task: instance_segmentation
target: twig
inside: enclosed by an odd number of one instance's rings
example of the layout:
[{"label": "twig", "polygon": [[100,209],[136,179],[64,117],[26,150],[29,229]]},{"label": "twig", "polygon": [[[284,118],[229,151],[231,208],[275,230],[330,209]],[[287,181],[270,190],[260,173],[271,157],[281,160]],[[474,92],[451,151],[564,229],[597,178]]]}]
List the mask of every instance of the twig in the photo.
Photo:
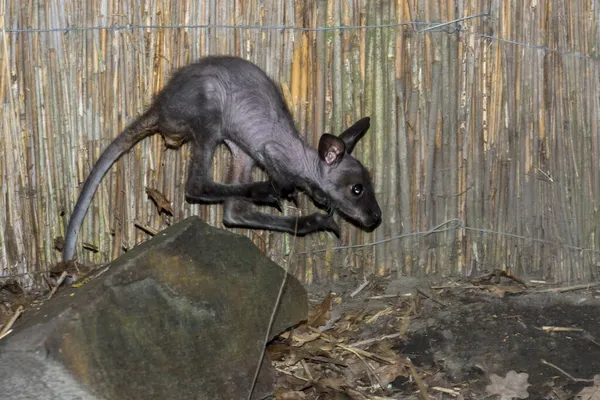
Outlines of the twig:
[{"label": "twig", "polygon": [[419,388],[422,395],[423,400],[429,400],[429,395],[428,397],[427,389],[424,384],[421,378],[417,372],[414,366],[410,361],[409,359],[409,364],[408,366],[413,377]]},{"label": "twig", "polygon": [[387,364],[391,365],[395,363],[395,361],[385,357],[380,356],[376,354],[360,349],[353,346],[347,346],[340,343],[336,343],[336,346],[342,349],[355,354],[360,355],[378,362]]},{"label": "twig", "polygon": [[330,357],[320,356],[313,356],[309,358],[307,358],[311,361],[317,362],[318,363],[333,364],[342,367],[348,367],[348,364],[344,362]]},{"label": "twig", "polygon": [[0,331],[0,340],[2,339],[10,333],[12,327],[21,314],[24,312],[24,308],[21,304],[17,309],[13,315],[6,323]]},{"label": "twig", "polygon": [[423,291],[421,289],[417,288],[417,292],[439,305],[443,307],[447,307],[447,305],[440,301],[434,298]]},{"label": "twig", "polygon": [[543,326],[539,328],[536,329],[538,329],[547,332],[583,332],[584,330],[585,329],[568,327],[548,326]]},{"label": "twig", "polygon": [[306,375],[307,376],[309,381],[313,383],[314,379],[311,373],[305,360],[303,358],[301,361],[301,364]]},{"label": "twig", "polygon": [[82,248],[86,250],[90,251],[94,253],[98,253],[99,251],[99,247],[93,244],[85,242],[82,243]]},{"label": "twig", "polygon": [[76,288],[78,288],[88,283],[92,280],[97,278],[111,268],[110,267],[109,265],[105,265],[107,266],[101,267],[90,272],[75,282],[71,284],[71,287]]},{"label": "twig", "polygon": [[373,376],[377,381],[381,389],[385,390],[386,388],[381,380],[370,365],[366,361],[363,357],[367,357],[373,359],[374,354],[358,349],[356,349],[338,344],[338,347],[342,348],[356,355],[361,362],[366,366],[366,370],[368,374],[371,381],[371,385],[373,386]]},{"label": "twig", "polygon": [[553,364],[544,360],[545,359],[541,359],[541,362],[557,370],[563,374],[567,377],[575,382],[593,382],[593,379],[588,379],[576,378],[571,375],[565,371]]},{"label": "twig", "polygon": [[455,289],[479,289],[482,287],[471,284],[451,284],[447,285],[435,286],[431,287],[432,290]]},{"label": "twig", "polygon": [[51,299],[56,292],[58,288],[62,283],[67,276],[68,275],[67,271],[63,271],[60,276],[55,285],[52,289],[47,299]]},{"label": "twig", "polygon": [[369,280],[365,280],[355,291],[350,294],[350,297],[353,298],[359,293],[366,287],[370,284],[370,282]]},{"label": "twig", "polygon": [[157,235],[159,231],[151,227],[136,221],[135,223],[134,221],[134,226],[151,236],[153,236]]},{"label": "twig", "polygon": [[399,294],[381,295],[373,296],[366,299],[371,300],[379,300],[395,298],[400,297],[411,297],[412,295],[412,293],[397,293]]},{"label": "twig", "polygon": [[352,344],[353,347],[359,347],[369,345],[373,343],[389,339],[392,339],[404,336],[404,332],[399,332],[393,334],[381,336],[382,337],[368,339],[357,342]]},{"label": "twig", "polygon": [[492,278],[496,277],[498,284],[503,276],[510,279],[522,285],[527,288],[526,283],[517,276],[514,275],[508,271],[504,270],[496,269],[490,273],[480,277],[475,278],[472,280],[478,283],[483,282],[490,282]]},{"label": "twig", "polygon": [[394,312],[394,308],[390,307],[387,307],[387,308],[380,310],[375,314],[367,319],[365,322],[366,323],[370,325],[374,323],[379,317],[392,314]]},{"label": "twig", "polygon": [[460,392],[455,390],[441,387],[433,386],[435,387],[431,387],[431,389],[437,391],[448,394],[449,395],[453,397],[456,397],[460,395]]},{"label": "twig", "polygon": [[275,366],[275,370],[279,372],[297,379],[305,382],[309,382],[309,379],[295,375],[292,373],[280,368],[276,367]]},{"label": "twig", "polygon": [[592,283],[576,285],[571,286],[554,288],[546,289],[542,289],[534,291],[532,292],[536,293],[539,293],[558,292],[562,293],[570,291],[582,290],[589,289],[600,286],[600,282],[595,282],[597,283]]},{"label": "twig", "polygon": [[597,341],[595,339],[592,335],[586,332],[586,334],[584,334],[584,338],[591,342],[593,344],[599,347],[600,347],[600,343]]}]

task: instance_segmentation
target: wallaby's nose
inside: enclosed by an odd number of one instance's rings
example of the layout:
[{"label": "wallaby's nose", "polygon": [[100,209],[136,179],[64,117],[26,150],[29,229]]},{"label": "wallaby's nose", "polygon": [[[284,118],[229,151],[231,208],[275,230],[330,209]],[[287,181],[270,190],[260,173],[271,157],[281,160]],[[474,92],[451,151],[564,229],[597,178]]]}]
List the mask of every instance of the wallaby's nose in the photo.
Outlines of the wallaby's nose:
[{"label": "wallaby's nose", "polygon": [[381,211],[382,210],[378,209],[374,211],[373,212],[373,222],[372,227],[373,229],[380,225],[382,218]]}]

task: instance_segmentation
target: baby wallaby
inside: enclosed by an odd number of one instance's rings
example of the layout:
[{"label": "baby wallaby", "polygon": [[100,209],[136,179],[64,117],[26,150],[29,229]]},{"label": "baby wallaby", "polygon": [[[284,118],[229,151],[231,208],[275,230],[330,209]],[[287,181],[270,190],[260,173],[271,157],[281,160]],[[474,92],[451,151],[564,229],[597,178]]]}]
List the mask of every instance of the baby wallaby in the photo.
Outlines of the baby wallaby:
[{"label": "baby wallaby", "polygon": [[[208,56],[177,71],[155,98],[148,110],[120,133],[103,152],[91,171],[83,186],[67,228],[63,252],[63,261],[70,261],[74,255],[77,234],[100,182],[112,165],[142,139],[160,132],[169,148],[177,148],[187,142],[191,147],[191,156],[186,185],[186,201],[190,203],[207,203],[224,202],[224,226],[271,230],[303,235],[318,231],[330,231],[339,236],[339,227],[331,214],[335,210],[365,230],[372,231],[381,223],[381,211],[376,199],[369,173],[351,154],[356,144],[369,129],[370,121],[368,117],[361,119],[338,136],[325,133],[321,136],[317,150],[309,146],[300,137],[278,87],[258,66],[241,58],[226,56]],[[276,216],[253,210],[252,203],[279,207],[281,199],[293,200],[297,190],[305,192],[317,205],[329,209],[329,214],[315,213],[300,217]],[[230,183],[217,183],[212,180],[212,157],[217,145],[226,143],[231,152]],[[270,177],[267,181],[253,182],[251,171],[256,164]]]}]

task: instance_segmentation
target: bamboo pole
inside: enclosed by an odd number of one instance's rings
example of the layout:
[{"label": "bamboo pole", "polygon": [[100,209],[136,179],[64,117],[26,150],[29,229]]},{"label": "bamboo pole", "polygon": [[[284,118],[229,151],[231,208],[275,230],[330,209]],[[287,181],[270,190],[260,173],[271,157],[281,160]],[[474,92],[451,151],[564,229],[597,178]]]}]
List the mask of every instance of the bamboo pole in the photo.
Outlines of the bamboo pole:
[{"label": "bamboo pole", "polygon": [[[338,133],[366,114],[372,117],[372,129],[354,152],[372,174],[385,219],[379,230],[369,234],[343,222],[341,242],[324,233],[300,239],[272,232],[236,229],[274,258],[294,250],[308,251],[340,245],[358,245],[427,229],[455,217],[474,230],[450,229],[439,234],[407,236],[384,244],[299,255],[291,261],[304,281],[340,279],[348,264],[359,274],[383,273],[470,274],[482,268],[511,267],[518,273],[532,273],[564,280],[587,279],[597,275],[600,183],[600,142],[598,138],[600,66],[594,58],[600,15],[590,2],[528,4],[520,0],[493,2],[455,0],[390,2],[363,0],[353,2],[236,0],[226,5],[213,0],[200,2],[90,0],[85,2],[48,3],[0,1],[0,90],[3,139],[0,143],[0,184],[6,190],[0,196],[0,264],[5,275],[44,270],[61,257],[53,248],[54,239],[63,234],[82,183],[105,146],[130,122],[144,110],[175,69],[207,54],[236,54],[258,63],[281,85],[300,132],[314,146],[324,130]],[[159,230],[194,213],[214,225],[222,228],[222,207],[186,204],[184,190],[190,148],[167,150],[157,135],[139,144],[108,173],[94,198],[78,239],[77,255],[83,263],[105,262],[149,237],[135,228],[134,220]],[[252,28],[257,25],[315,27],[386,24],[409,21],[420,25],[310,31]],[[159,189],[173,202],[174,218],[159,215],[143,191],[148,186]],[[462,20],[460,32],[452,25],[419,33],[425,21],[447,21],[488,11],[491,16]],[[227,150],[219,149],[212,170],[216,180],[226,180],[229,162]],[[285,210],[286,216],[315,211],[304,197],[299,210]],[[55,31],[59,27],[82,28],[105,25],[111,29]],[[84,241],[99,247],[98,254],[82,249]],[[28,32],[9,32],[21,28],[43,30]],[[592,249],[580,252],[565,245]]]}]

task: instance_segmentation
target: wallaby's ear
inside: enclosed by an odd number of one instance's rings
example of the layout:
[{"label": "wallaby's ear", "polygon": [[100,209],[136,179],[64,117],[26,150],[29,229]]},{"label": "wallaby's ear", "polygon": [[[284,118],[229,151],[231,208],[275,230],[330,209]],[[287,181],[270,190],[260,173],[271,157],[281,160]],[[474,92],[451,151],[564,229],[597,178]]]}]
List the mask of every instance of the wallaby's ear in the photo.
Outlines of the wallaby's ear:
[{"label": "wallaby's ear", "polygon": [[346,151],[350,154],[353,150],[356,144],[366,133],[370,126],[370,117],[364,117],[355,123],[338,136],[346,145]]},{"label": "wallaby's ear", "polygon": [[340,162],[342,159],[346,150],[346,145],[343,140],[333,135],[326,133],[324,133],[319,140],[318,151],[320,159],[330,166],[334,165]]}]

